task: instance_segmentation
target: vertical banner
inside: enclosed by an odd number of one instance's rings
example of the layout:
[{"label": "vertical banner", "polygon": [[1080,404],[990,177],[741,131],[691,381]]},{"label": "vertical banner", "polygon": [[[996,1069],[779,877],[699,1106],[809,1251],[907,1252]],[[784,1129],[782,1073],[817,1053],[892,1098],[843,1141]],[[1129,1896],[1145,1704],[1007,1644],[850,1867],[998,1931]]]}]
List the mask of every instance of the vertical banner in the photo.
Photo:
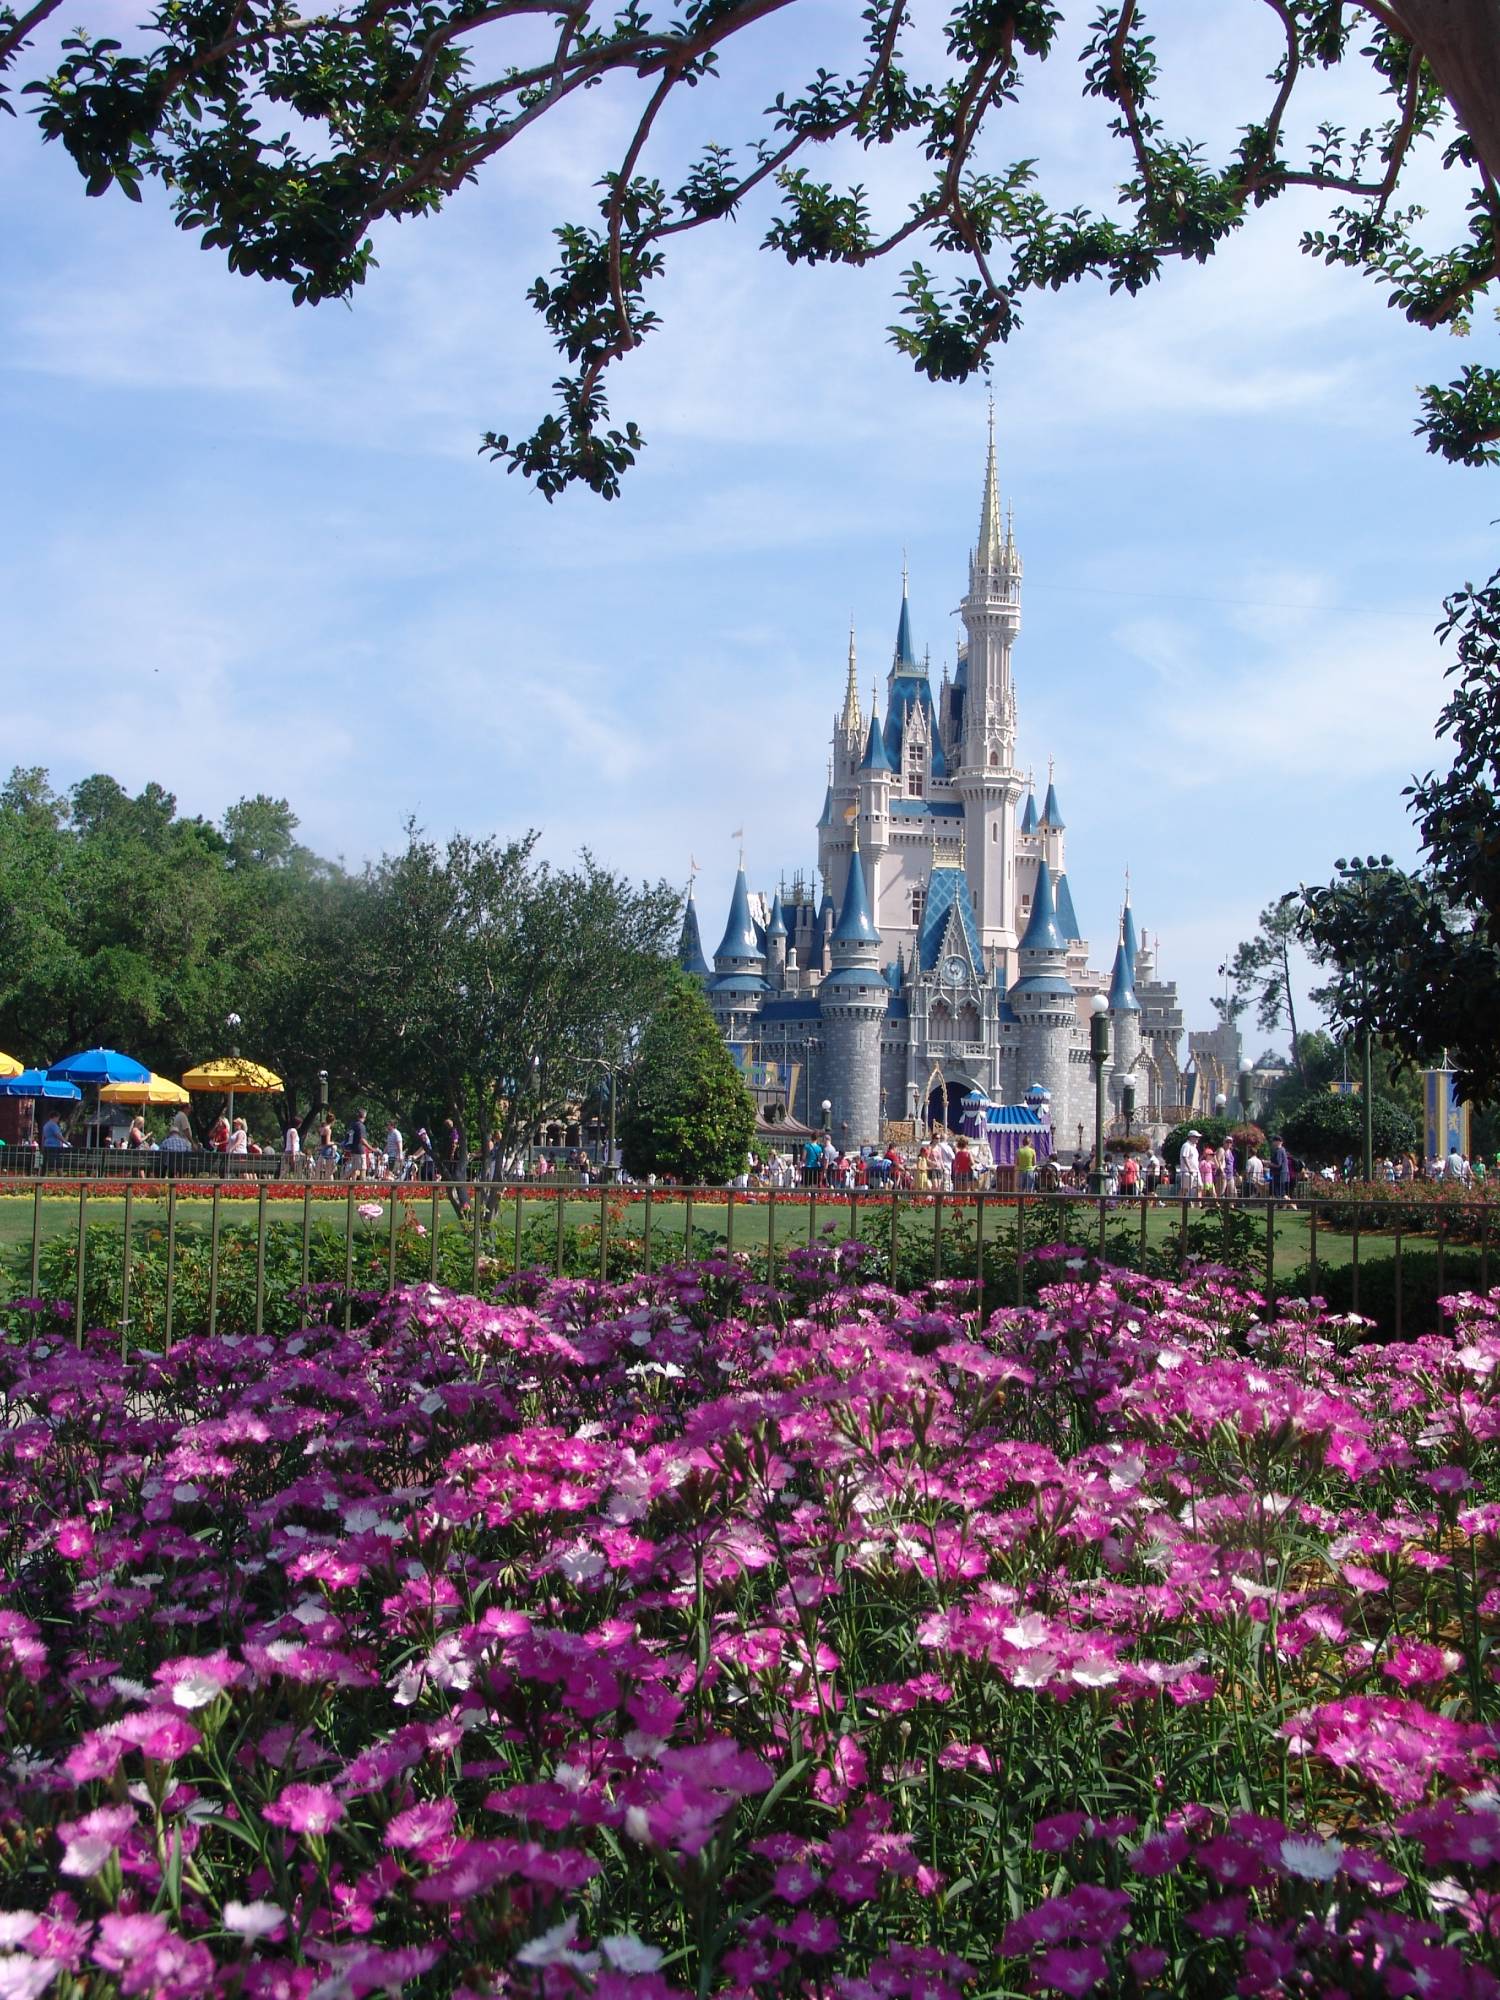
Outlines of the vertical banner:
[{"label": "vertical banner", "polygon": [[1466,1159],[1469,1155],[1469,1106],[1456,1097],[1456,1073],[1449,1069],[1434,1069],[1423,1072],[1424,1096],[1424,1149],[1426,1158],[1443,1160],[1455,1147]]}]

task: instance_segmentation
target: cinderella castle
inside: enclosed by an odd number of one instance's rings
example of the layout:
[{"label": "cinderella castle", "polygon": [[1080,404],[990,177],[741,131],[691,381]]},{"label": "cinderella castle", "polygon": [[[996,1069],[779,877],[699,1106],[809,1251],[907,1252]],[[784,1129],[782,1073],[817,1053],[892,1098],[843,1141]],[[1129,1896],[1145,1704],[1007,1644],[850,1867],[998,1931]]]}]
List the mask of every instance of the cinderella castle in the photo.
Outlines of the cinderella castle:
[{"label": "cinderella castle", "polygon": [[1175,987],[1159,978],[1156,941],[1137,926],[1127,887],[1108,970],[1092,968],[1069,886],[1064,818],[1050,774],[1041,808],[1019,759],[1012,654],[1020,626],[1023,565],[996,478],[993,411],[978,532],[960,612],[965,633],[954,674],[935,689],[913,646],[905,579],[882,716],[861,710],[852,633],[843,705],[834,722],[829,783],[817,829],[821,888],[799,876],[767,898],[750,890],[742,861],[722,938],[709,965],[690,891],[678,960],[702,981],[710,1008],[770,1119],[828,1128],[842,1146],[879,1144],[889,1123],[909,1119],[959,1126],[963,1101],[1029,1108],[1050,1126],[1049,1145],[1070,1153],[1094,1127],[1088,1020],[1096,994],[1106,996],[1110,1027],[1109,1098],[1117,1115],[1132,1084],[1137,1129],[1171,1122],[1186,1095],[1177,1053],[1183,1025]]}]

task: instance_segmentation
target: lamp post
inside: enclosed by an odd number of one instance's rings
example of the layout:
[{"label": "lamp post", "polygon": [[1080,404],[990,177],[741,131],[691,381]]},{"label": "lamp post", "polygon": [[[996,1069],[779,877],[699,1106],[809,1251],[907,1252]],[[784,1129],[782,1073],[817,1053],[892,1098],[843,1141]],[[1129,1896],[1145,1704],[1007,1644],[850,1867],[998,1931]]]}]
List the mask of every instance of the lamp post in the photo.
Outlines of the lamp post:
[{"label": "lamp post", "polygon": [[530,1059],[531,1115],[527,1129],[525,1168],[525,1178],[529,1180],[533,1176],[534,1162],[535,1134],[539,1120],[539,1096],[540,1056],[534,1053]]},{"label": "lamp post", "polygon": [[1090,1059],[1094,1067],[1095,1093],[1094,1144],[1092,1180],[1092,1193],[1103,1195],[1105,1184],[1103,1157],[1103,1138],[1105,1111],[1105,1068],[1109,1054],[1109,1002],[1103,993],[1095,993],[1090,1004]]},{"label": "lamp post", "polygon": [[[242,1018],[239,1013],[231,1011],[226,1018],[226,1025],[232,1038],[242,1023]],[[235,1093],[232,1080],[228,1095],[228,1120],[232,1131],[233,1126]],[[237,1046],[231,1045],[229,1052],[231,1059],[238,1059],[239,1050]]]},{"label": "lamp post", "polygon": [[831,1100],[825,1097],[821,1102],[823,1130],[828,1133],[831,1139]]},{"label": "lamp post", "polygon": [[1136,1099],[1134,1081],[1126,1080],[1122,1086],[1121,1097],[1121,1106],[1125,1122],[1127,1139],[1132,1135],[1132,1125]]}]

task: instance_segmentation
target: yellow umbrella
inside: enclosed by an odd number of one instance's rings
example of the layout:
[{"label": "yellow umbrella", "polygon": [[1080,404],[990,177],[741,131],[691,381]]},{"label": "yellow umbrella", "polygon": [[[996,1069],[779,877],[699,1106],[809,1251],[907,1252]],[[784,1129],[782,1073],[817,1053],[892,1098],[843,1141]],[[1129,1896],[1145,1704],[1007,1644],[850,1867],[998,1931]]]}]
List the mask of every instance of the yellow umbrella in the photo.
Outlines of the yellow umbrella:
[{"label": "yellow umbrella", "polygon": [[0,1052],[0,1079],[13,1077],[22,1073],[26,1066],[4,1052]]},{"label": "yellow umbrella", "polygon": [[211,1060],[183,1073],[182,1083],[190,1091],[222,1091],[240,1094],[271,1093],[283,1089],[282,1079],[269,1069],[248,1059],[235,1056]]},{"label": "yellow umbrella", "polygon": [[146,1082],[120,1082],[104,1086],[99,1093],[102,1102],[118,1104],[150,1106],[184,1105],[191,1101],[188,1091],[168,1078],[152,1073]]},{"label": "yellow umbrella", "polygon": [[182,1082],[189,1091],[222,1091],[228,1094],[228,1117],[233,1118],[235,1095],[240,1094],[269,1094],[283,1089],[282,1079],[268,1068],[236,1054],[203,1063],[182,1074]]}]

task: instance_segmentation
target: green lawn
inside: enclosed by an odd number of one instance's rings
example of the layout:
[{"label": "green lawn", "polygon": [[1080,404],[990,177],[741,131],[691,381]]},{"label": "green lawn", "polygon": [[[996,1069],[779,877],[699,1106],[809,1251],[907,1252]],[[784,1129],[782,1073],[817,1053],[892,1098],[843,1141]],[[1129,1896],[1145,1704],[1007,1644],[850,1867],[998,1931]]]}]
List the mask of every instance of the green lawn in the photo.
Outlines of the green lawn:
[{"label": "green lawn", "polygon": [[[889,1202],[866,1203],[843,1194],[822,1192],[813,1203],[804,1196],[775,1205],[775,1230],[778,1249],[809,1241],[809,1235],[840,1240],[853,1233],[882,1242],[890,1227]],[[1282,1209],[1274,1217],[1276,1270],[1289,1273],[1309,1260],[1310,1230],[1306,1211]],[[30,1189],[22,1194],[0,1196],[0,1254],[29,1249],[37,1210]],[[599,1192],[525,1199],[522,1207],[526,1225],[555,1214],[550,1202],[562,1199],[565,1226],[597,1223],[602,1208]],[[733,1205],[733,1240],[736,1248],[765,1247],[770,1205],[741,1195]],[[38,1212],[41,1241],[77,1233],[78,1196],[73,1194],[44,1195]],[[688,1213],[683,1201],[664,1193],[651,1199],[651,1229],[664,1245],[683,1236]],[[728,1237],[728,1197],[719,1192],[692,1200],[693,1229]],[[208,1230],[212,1207],[209,1199],[182,1195],[176,1204],[178,1234],[183,1238]],[[1316,1239],[1319,1263],[1334,1268],[1350,1263],[1353,1238],[1320,1226]],[[124,1196],[113,1188],[86,1198],[89,1222],[123,1225]],[[1161,1244],[1181,1227],[1181,1210],[1174,1204],[1147,1211],[1147,1241]],[[611,1233],[643,1234],[646,1217],[646,1200],[637,1197],[612,1210]],[[301,1232],[302,1202],[271,1199],[267,1202],[268,1230]],[[1098,1218],[1096,1204],[1079,1198],[1065,1203],[1085,1243],[1097,1238]],[[341,1227],[346,1210],[345,1194],[315,1196],[311,1205],[314,1219]],[[1014,1224],[1014,1205],[992,1197],[985,1202],[985,1235]],[[1361,1264],[1391,1255],[1393,1238],[1366,1232],[1360,1239]],[[165,1201],[138,1199],[132,1204],[135,1223],[165,1226]],[[221,1203],[221,1218],[243,1224],[255,1220],[255,1199],[229,1198]],[[471,1232],[444,1198],[435,1210],[439,1230]],[[515,1197],[502,1195],[493,1228],[506,1234],[514,1227]],[[974,1209],[944,1201],[945,1225],[973,1225]],[[435,1211],[426,1195],[410,1211],[430,1228]],[[360,1235],[383,1234],[385,1223],[356,1222]],[[934,1213],[902,1198],[902,1215]],[[1043,1210],[1050,1225],[1064,1202],[1060,1199]],[[376,1189],[360,1189],[358,1201],[382,1200]],[[1124,1212],[1110,1210],[1111,1227],[1118,1227]]]}]

